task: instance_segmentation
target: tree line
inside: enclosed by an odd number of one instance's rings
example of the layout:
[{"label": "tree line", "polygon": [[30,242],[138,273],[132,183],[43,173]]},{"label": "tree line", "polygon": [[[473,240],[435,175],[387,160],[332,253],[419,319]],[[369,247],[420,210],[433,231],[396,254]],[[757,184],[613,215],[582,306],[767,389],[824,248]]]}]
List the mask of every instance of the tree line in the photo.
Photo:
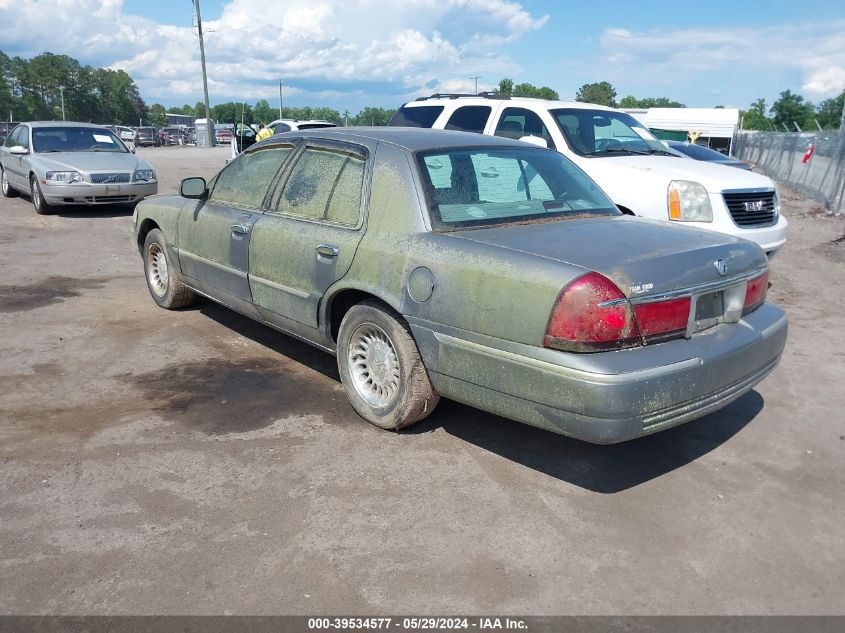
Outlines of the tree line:
[{"label": "tree line", "polygon": [[[157,103],[147,106],[134,80],[124,71],[88,66],[71,57],[47,52],[29,59],[10,57],[0,50],[0,119],[18,120],[71,120],[124,125],[151,125],[162,128],[167,125],[166,112],[205,118],[205,106],[202,102],[168,109]],[[815,104],[786,89],[769,108],[762,97],[741,112],[742,129],[789,131],[839,128],[845,101],[845,90],[838,96]],[[211,108],[211,117],[219,123],[267,124],[277,118],[306,119],[322,119],[341,125],[361,126],[386,125],[396,110],[367,106],[356,114],[325,107],[284,107],[282,114],[265,99],[260,99],[253,104],[230,102],[218,104]],[[618,100],[615,88],[607,81],[583,84],[574,95],[577,101],[624,108],[687,107],[681,103],[662,97],[637,98],[630,94]],[[505,96],[520,96],[559,100],[558,92],[547,86],[537,86],[525,82],[517,84],[510,78],[503,78],[493,92]]]},{"label": "tree line", "polygon": [[[799,94],[784,90],[768,109],[764,98],[756,99],[746,110],[740,109],[741,124],[743,129],[750,130],[789,131],[830,130],[840,129],[845,101],[845,90],[837,97],[826,99],[815,105]],[[687,107],[683,104],[664,97],[639,99],[629,95],[616,102],[617,92],[609,82],[603,81],[584,85],[577,91],[575,99],[579,101],[621,108]],[[724,106],[717,105],[713,107],[720,108]]]}]

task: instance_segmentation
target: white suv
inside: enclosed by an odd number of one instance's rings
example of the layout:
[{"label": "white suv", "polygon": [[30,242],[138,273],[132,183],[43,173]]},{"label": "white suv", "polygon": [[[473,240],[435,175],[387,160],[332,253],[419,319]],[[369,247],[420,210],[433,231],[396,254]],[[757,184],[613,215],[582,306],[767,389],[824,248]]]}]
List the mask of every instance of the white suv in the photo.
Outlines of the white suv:
[{"label": "white suv", "polygon": [[683,158],[670,151],[633,117],[615,109],[592,104],[497,96],[435,95],[402,105],[388,125],[460,130],[514,138],[553,149],[568,157],[598,183],[623,212],[644,217],[678,222],[751,240],[759,244],[769,256],[786,243],[787,220],[781,216],[779,196],[775,182],[763,175]]}]

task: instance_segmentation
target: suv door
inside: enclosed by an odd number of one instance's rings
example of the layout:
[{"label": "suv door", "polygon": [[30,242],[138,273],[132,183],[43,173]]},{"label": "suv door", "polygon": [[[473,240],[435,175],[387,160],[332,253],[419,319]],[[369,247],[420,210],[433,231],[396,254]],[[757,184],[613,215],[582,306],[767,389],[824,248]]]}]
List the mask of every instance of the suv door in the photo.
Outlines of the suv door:
[{"label": "suv door", "polygon": [[369,152],[365,147],[349,143],[315,139],[309,141],[279,185],[267,210],[255,226],[250,247],[250,285],[255,304],[265,320],[285,329],[313,336],[318,326],[318,306],[327,288],[346,274],[350,267],[356,250],[364,232],[364,212],[367,195]]},{"label": "suv door", "polygon": [[267,147],[240,155],[221,171],[209,186],[210,192],[207,200],[183,208],[179,216],[178,238],[179,260],[183,274],[191,279],[197,288],[225,304],[251,315],[255,315],[248,278],[250,237],[253,226],[262,213],[262,206],[273,181],[287,158],[294,150],[293,144]]},{"label": "suv door", "polygon": [[547,112],[536,112],[528,108],[516,107],[505,107],[500,111],[491,134],[518,140],[525,136],[537,136],[546,141],[547,148],[558,149],[550,129],[554,129],[551,120],[547,121],[543,120],[551,117]]}]

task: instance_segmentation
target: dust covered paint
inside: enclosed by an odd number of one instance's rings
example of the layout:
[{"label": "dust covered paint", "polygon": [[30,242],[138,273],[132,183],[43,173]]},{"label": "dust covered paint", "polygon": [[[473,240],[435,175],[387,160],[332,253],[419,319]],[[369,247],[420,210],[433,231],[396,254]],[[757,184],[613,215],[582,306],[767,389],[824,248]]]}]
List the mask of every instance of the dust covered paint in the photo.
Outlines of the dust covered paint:
[{"label": "dust covered paint", "polygon": [[[643,346],[629,303],[656,301],[664,295],[682,293],[693,307],[701,287],[718,294],[724,286],[741,284],[768,265],[758,246],[720,234],[623,216],[580,170],[570,165],[557,171],[560,155],[506,139],[453,132],[402,129],[362,130],[337,128],[281,135],[250,148],[221,172],[200,200],[161,196],[140,204],[133,220],[133,240],[140,246],[151,227],[161,230],[179,282],[225,305],[339,356],[341,365],[351,356],[338,349],[340,324],[363,301],[407,326],[433,392],[535,426],[600,443],[625,440],[684,421],[723,406],[761,380],[778,361],[786,339],[787,323],[781,310],[767,303],[745,316],[740,324],[715,321],[708,332]],[[168,400],[176,413],[195,410],[201,426],[205,395],[193,396],[201,383],[223,376],[235,385],[245,376],[258,405],[243,424],[254,430],[272,422],[273,401],[260,398],[278,382],[273,367],[223,366],[216,370],[177,368],[171,377],[148,377],[152,388],[185,383]],[[602,297],[587,286],[583,297],[559,309],[562,290],[596,272],[618,289],[620,322],[586,323]],[[611,327],[603,336],[624,340],[626,349],[584,346],[577,353],[560,351],[550,331],[558,322],[575,323],[578,328]],[[227,188],[225,200],[215,193],[218,182],[237,188],[239,180],[226,176],[254,153],[277,146],[292,148],[264,178],[243,178],[244,196]],[[727,263],[727,276],[719,278],[712,262],[718,258]],[[425,269],[423,288],[413,286],[412,274]],[[285,382],[285,388],[308,391],[307,385]],[[437,160],[423,160],[436,150]]]}]

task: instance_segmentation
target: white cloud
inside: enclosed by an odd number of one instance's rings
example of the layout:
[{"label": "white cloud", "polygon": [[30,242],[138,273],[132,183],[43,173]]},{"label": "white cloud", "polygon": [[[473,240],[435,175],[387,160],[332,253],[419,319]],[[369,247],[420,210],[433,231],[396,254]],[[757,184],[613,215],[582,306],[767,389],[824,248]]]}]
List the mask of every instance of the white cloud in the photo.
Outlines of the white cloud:
[{"label": "white cloud", "polygon": [[[271,98],[278,93],[278,78],[285,78],[285,95],[300,89],[317,94],[330,94],[368,82],[387,83],[408,94],[439,82],[452,81],[473,74],[499,74],[515,65],[495,50],[503,43],[514,41],[544,26],[549,16],[536,17],[511,0],[404,0],[400,2],[369,0],[292,0],[269,9],[266,0],[232,0],[224,5],[220,19],[204,21],[209,88],[213,98]],[[86,63],[124,69],[136,80],[146,100],[190,100],[202,94],[197,37],[190,25],[190,5],[186,6],[185,27],[164,25],[126,13],[122,0],[53,0],[49,2],[26,2],[12,8],[9,0],[0,0],[0,40],[6,53],[31,56],[47,50],[75,57]]]},{"label": "white cloud", "polygon": [[[838,95],[845,87],[845,21],[828,23],[810,23],[751,28],[747,25],[723,27],[708,30],[703,28],[671,30],[659,29],[636,33],[625,29],[609,28],[602,33],[601,43],[604,54],[598,65],[608,78],[648,77],[652,83],[679,84],[696,82],[698,75],[722,71],[726,80],[740,78],[743,73],[748,75],[763,70],[797,78],[806,97],[814,100]],[[784,90],[787,85],[777,87]]]}]

